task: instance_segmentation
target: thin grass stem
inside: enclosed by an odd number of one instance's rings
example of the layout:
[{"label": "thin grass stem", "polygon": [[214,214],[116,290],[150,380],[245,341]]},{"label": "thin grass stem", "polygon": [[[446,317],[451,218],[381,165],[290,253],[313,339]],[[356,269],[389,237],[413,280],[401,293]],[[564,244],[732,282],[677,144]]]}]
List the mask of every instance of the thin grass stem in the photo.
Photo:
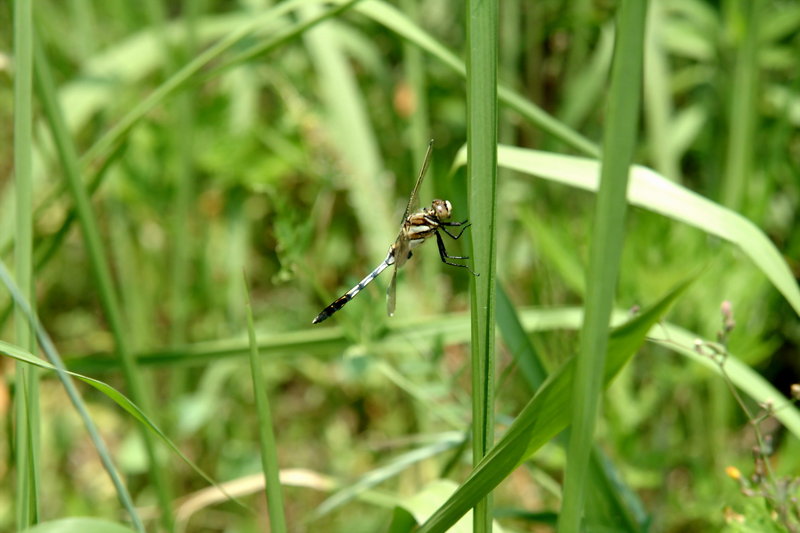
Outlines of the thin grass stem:
[{"label": "thin grass stem", "polygon": [[614,301],[623,243],[627,184],[635,144],[642,79],[642,66],[646,9],[646,4],[637,0],[624,0],[619,4],[614,58],[611,75],[600,182],[593,225],[587,281],[586,314],[581,330],[580,345],[572,391],[572,424],[568,450],[563,502],[558,524],[558,533],[578,533],[582,527],[586,494],[586,481],[589,477],[589,462],[603,379],[611,313]]},{"label": "thin grass stem", "polygon": [[[15,64],[14,87],[14,137],[15,217],[14,256],[15,274],[24,297],[30,301],[34,293],[33,274],[33,239],[32,104],[33,46],[32,0],[20,0],[14,3],[14,50]],[[16,422],[15,442],[16,446],[16,522],[19,530],[39,522],[40,451],[38,370],[26,364],[17,363],[15,376],[16,398],[15,406]],[[15,316],[15,333],[18,345],[34,353],[36,344],[30,323],[21,309],[17,306]]]},{"label": "thin grass stem", "polygon": [[[280,479],[280,469],[277,454],[277,442],[275,437],[270,404],[266,388],[253,320],[252,307],[248,290],[246,308],[249,345],[249,359],[255,400],[259,423],[258,427],[261,463],[265,479],[266,495],[271,533],[284,533],[287,529],[282,490]],[[245,279],[245,288],[247,283]]]},{"label": "thin grass stem", "polygon": [[725,162],[725,176],[721,203],[737,211],[749,206],[746,201],[748,180],[751,174],[754,150],[756,109],[759,82],[758,49],[758,35],[759,3],[746,0],[736,0],[729,3],[729,24],[734,28],[742,28],[742,34],[737,36],[738,46],[736,53],[734,76],[730,84],[731,92],[729,119],[730,129]]},{"label": "thin grass stem", "polygon": [[[497,93],[498,27],[499,8],[496,0],[484,1],[471,1],[467,3],[467,135],[468,156],[467,169],[470,192],[470,213],[473,223],[473,241],[474,268],[481,276],[474,279],[471,301],[472,335],[471,353],[472,365],[473,447],[473,461],[477,466],[492,446],[494,433],[495,340],[495,280],[496,248],[498,97]],[[478,532],[492,531],[492,499],[489,493],[475,505],[473,516],[473,529]]]}]

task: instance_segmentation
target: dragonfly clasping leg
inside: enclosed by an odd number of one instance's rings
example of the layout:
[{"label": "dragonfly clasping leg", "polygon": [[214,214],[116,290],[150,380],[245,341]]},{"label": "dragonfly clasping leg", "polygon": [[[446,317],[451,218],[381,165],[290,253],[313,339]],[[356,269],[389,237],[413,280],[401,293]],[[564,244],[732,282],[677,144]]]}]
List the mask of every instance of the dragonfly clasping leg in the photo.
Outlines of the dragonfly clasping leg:
[{"label": "dragonfly clasping leg", "polygon": [[440,257],[443,263],[447,264],[447,265],[465,268],[471,273],[475,276],[480,276],[471,269],[470,269],[468,265],[460,264],[451,262],[446,259],[469,259],[469,256],[452,256],[448,255],[442,238],[439,232],[435,232],[437,241],[437,245],[440,253]]}]

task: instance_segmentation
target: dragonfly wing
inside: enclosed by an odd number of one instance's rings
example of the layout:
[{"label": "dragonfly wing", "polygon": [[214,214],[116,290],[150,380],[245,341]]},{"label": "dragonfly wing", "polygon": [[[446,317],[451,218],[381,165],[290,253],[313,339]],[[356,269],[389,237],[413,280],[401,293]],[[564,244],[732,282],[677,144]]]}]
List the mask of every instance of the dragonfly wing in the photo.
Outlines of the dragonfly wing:
[{"label": "dragonfly wing", "polygon": [[395,311],[396,305],[396,288],[397,268],[396,264],[393,272],[392,277],[389,284],[387,288],[387,313],[389,317],[393,316]]},{"label": "dragonfly wing", "polygon": [[432,152],[433,142],[433,138],[429,142],[422,166],[408,202],[405,212],[401,220],[401,224],[405,222],[410,213],[416,210],[418,202],[418,195],[420,187],[428,168]]}]

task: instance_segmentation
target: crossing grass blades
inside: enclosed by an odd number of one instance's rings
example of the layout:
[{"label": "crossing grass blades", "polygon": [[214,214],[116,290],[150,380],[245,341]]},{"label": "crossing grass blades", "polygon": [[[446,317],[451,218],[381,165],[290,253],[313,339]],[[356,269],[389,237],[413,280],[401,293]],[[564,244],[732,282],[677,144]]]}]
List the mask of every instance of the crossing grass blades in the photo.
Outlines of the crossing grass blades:
[{"label": "crossing grass blades", "polygon": [[[430,206],[418,210],[418,193],[430,162],[433,140],[428,145],[423,164],[401,221],[401,229],[394,243],[390,246],[386,257],[378,266],[356,285],[321,311],[313,320],[313,324],[321,323],[343,307],[389,266],[395,266],[387,291],[387,310],[389,317],[394,315],[396,300],[396,283],[397,271],[412,255],[412,251],[430,237],[435,235],[441,260],[448,265],[465,268],[475,276],[479,276],[465,264],[455,263],[449,260],[467,260],[468,256],[452,256],[447,253],[440,230],[455,240],[459,239],[466,228],[470,226],[467,220],[460,222],[448,222],[451,216],[452,206],[448,200],[434,199]],[[460,227],[456,236],[447,229],[451,227]]]}]

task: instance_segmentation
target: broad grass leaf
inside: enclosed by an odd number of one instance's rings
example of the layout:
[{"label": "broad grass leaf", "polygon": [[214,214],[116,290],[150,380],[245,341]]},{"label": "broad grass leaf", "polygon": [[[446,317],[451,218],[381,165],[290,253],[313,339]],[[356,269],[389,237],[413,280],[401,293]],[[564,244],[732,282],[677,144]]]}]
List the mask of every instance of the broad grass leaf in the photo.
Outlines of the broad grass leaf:
[{"label": "broad grass leaf", "polygon": [[[567,426],[570,419],[569,408],[571,404],[572,378],[575,367],[574,356],[550,376],[516,418],[500,441],[494,446],[466,480],[437,512],[424,524],[420,527],[419,532],[445,531],[462,516],[478,501],[491,491],[533,453]],[[679,285],[654,305],[624,324],[614,329],[610,335],[603,383],[608,383],[630,359],[645,339],[649,331],[663,316],[671,305],[688,286],[689,280]]]}]

